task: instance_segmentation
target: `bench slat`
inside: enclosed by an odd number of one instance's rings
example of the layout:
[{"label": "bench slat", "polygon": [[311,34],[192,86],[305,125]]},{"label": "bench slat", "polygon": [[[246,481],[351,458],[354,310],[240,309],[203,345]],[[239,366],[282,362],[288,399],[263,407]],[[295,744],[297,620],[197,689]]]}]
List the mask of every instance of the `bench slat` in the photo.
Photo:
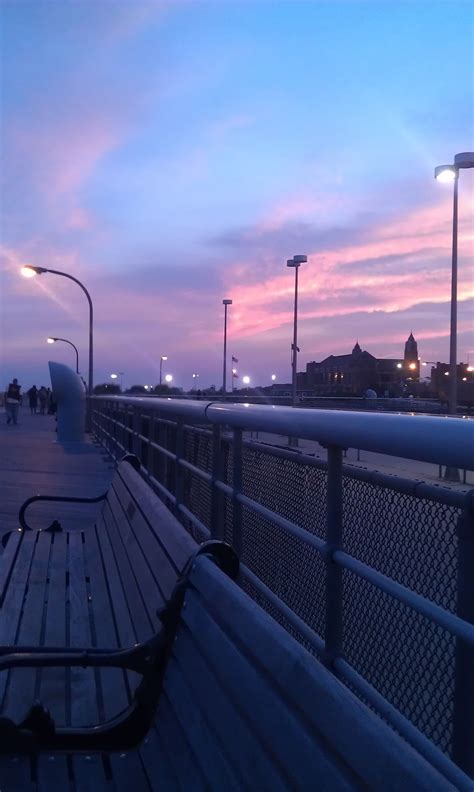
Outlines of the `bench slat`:
[{"label": "bench slat", "polygon": [[196,758],[169,702],[165,693],[163,693],[160,700],[160,706],[161,716],[156,723],[157,730],[162,748],[170,763],[178,780],[177,789],[187,792],[191,790],[195,792],[208,791],[209,787],[206,783]]},{"label": "bench slat", "polygon": [[[31,564],[36,542],[36,534],[25,532],[23,536],[2,607],[0,623],[0,645],[12,645],[16,643],[17,633],[22,611],[22,607],[26,591]],[[0,673],[0,711],[3,711],[5,692],[10,676],[10,671]]]},{"label": "bench slat", "polygon": [[[97,536],[95,530],[87,532],[84,549],[90,580],[91,601],[90,605],[94,619],[96,643],[98,647],[115,649],[119,647],[118,635],[114,621],[114,615],[108,592]],[[103,715],[107,720],[124,709],[129,703],[129,695],[126,682],[125,674],[121,669],[111,669],[98,671],[100,677],[104,710]]]},{"label": "bench slat", "polygon": [[124,483],[131,495],[132,500],[155,531],[161,544],[175,564],[177,569],[181,570],[190,556],[196,550],[196,544],[192,538],[162,502],[156,494],[134,469],[127,463],[123,463],[118,470],[118,479],[113,483],[117,489],[120,480]]},{"label": "bench slat", "polygon": [[22,540],[23,536],[22,532],[18,530],[14,531],[11,531],[6,546],[0,554],[0,603],[3,602],[5,594],[6,588],[8,584],[11,572],[15,563],[20,544]]},{"label": "bench slat", "polygon": [[167,671],[166,693],[174,712],[182,728],[186,730],[189,742],[200,766],[212,789],[238,792],[242,788],[239,783],[223,752],[216,750],[215,739],[194,699],[193,694],[178,666],[175,662],[171,661]]},{"label": "bench slat", "polygon": [[[259,753],[254,737],[247,722],[242,717],[232,701],[226,696],[201,653],[197,648],[188,631],[182,630],[176,643],[173,659],[178,665],[192,692],[194,704],[202,711],[212,733],[216,751],[221,751],[240,778],[244,789],[246,779],[253,778],[254,788],[266,792],[287,792],[287,786],[266,754],[260,755],[257,763],[253,758]],[[184,664],[176,654],[177,649],[187,658]],[[157,718],[162,718],[161,703],[158,704]]]},{"label": "bench slat", "polygon": [[[15,643],[20,646],[31,645],[40,645],[43,622],[52,535],[47,533],[38,533],[36,539],[30,572],[28,579],[28,587],[23,606],[23,610]],[[37,669],[24,668],[26,669],[13,669],[10,673],[10,677],[7,689],[4,710],[5,714],[16,721],[21,720],[26,714],[36,698],[35,693],[38,676]]]},{"label": "bench slat", "polygon": [[151,572],[146,558],[143,553],[134,533],[131,528],[129,517],[125,513],[115,491],[110,491],[108,501],[118,530],[118,534],[131,567],[147,614],[154,632],[159,628],[159,621],[156,609],[164,604],[164,599]]},{"label": "bench slat", "polygon": [[67,756],[59,754],[40,754],[37,759],[37,792],[70,792],[71,788],[69,776]]},{"label": "bench slat", "polygon": [[109,504],[105,504],[103,515],[104,521],[113,551],[128,609],[139,641],[144,641],[154,633],[153,627],[147,615],[143,600],[129,560],[125,551],[116,522],[115,517],[111,512]]},{"label": "bench slat", "polygon": [[[158,587],[162,592],[164,601],[169,597],[175,585],[177,574],[179,574],[190,556],[197,549],[197,545],[184,528],[149,489],[147,484],[147,501],[143,502],[135,498],[122,479],[118,476],[114,483],[114,489],[118,498],[128,512],[130,525],[146,559]],[[144,482],[140,481],[140,496]]]},{"label": "bench slat", "polygon": [[[310,733],[309,724],[303,724],[295,715],[291,707],[276,692],[272,684],[240,651],[229,639],[227,635],[212,618],[208,610],[203,608],[195,592],[189,591],[186,596],[186,606],[182,618],[220,685],[215,687],[214,695],[225,695],[247,723],[257,745],[252,751],[255,763],[259,763],[261,754],[265,754],[286,783],[293,782],[294,789],[307,790],[309,771],[324,778],[327,788],[334,792],[348,792],[356,788],[347,769],[335,763],[335,757],[328,752],[326,741]],[[179,635],[175,651],[179,653]]]},{"label": "bench slat", "polygon": [[[66,598],[67,554],[68,550],[66,534],[56,533],[52,538],[49,568],[49,581],[43,645],[48,646],[66,646]],[[62,668],[46,668],[41,670],[39,699],[47,706],[56,722],[63,727],[66,723],[66,670]]]},{"label": "bench slat", "polygon": [[174,772],[173,768],[164,751],[155,726],[153,726],[138,750],[148,775],[153,792],[161,790],[164,792],[171,792],[178,788],[178,781]]},{"label": "bench slat", "polygon": [[32,780],[30,762],[26,757],[10,756],[0,756],[0,780],[2,792],[36,792],[36,785]]},{"label": "bench slat", "polygon": [[[69,608],[69,639],[71,647],[92,646],[92,640],[85,569],[82,533],[68,533]],[[99,718],[94,669],[72,668],[68,671],[69,678],[71,702],[71,725],[82,726],[96,724]]]},{"label": "bench slat", "polygon": [[[235,586],[226,585],[222,574],[208,559],[199,559],[191,578],[195,592],[189,599],[188,606],[184,611],[184,619],[188,624],[201,597],[222,628],[218,632],[210,621],[208,636],[226,633],[223,648],[232,641],[256,668],[267,686],[272,686],[275,698],[283,698],[288,706],[317,734],[323,735],[329,752],[338,757],[338,763],[351,767],[355,776],[371,789],[397,792],[401,789],[415,789],[419,792],[452,789],[451,785],[414,750],[363,704],[267,614],[255,606],[245,593]],[[198,640],[203,643],[205,634],[200,613]],[[223,672],[227,672],[224,656],[219,643],[218,650]],[[228,681],[237,684],[235,678]]]}]

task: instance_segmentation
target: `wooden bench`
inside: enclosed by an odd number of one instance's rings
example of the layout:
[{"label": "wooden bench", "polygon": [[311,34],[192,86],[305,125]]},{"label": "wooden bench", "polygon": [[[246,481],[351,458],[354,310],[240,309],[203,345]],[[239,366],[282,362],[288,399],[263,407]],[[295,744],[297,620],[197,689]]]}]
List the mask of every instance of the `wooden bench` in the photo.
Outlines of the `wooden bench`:
[{"label": "wooden bench", "polygon": [[[84,790],[191,790],[331,791],[363,790],[447,792],[455,788],[375,715],[241,590],[234,580],[237,568],[236,557],[218,542],[204,546],[196,557],[196,546],[129,464],[121,463],[94,530],[76,533],[18,532],[12,534],[0,559],[0,646],[11,645],[0,654],[2,712],[18,725],[36,699],[48,707],[56,728],[38,718],[9,734],[17,750],[0,757],[0,788],[2,792]],[[36,652],[34,647],[71,647],[73,651]],[[116,650],[138,643],[146,645],[121,654]],[[121,711],[136,715],[125,726]],[[179,581],[179,572],[194,558]],[[136,714],[146,723],[144,734]],[[3,722],[3,751],[7,733]],[[166,604],[160,619],[156,612]]]}]

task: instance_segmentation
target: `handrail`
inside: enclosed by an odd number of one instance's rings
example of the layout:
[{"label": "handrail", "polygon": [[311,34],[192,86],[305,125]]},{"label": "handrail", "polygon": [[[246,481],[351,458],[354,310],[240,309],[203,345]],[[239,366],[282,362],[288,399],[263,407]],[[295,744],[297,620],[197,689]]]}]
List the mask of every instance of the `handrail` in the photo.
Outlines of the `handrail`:
[{"label": "handrail", "polygon": [[351,411],[311,410],[270,405],[240,404],[178,400],[155,397],[97,396],[93,399],[113,402],[179,416],[185,420],[228,426],[235,428],[264,431],[314,440],[326,446],[335,445],[345,448],[353,448],[438,464],[443,464],[467,470],[474,470],[474,421],[451,417],[421,415],[372,413]]}]

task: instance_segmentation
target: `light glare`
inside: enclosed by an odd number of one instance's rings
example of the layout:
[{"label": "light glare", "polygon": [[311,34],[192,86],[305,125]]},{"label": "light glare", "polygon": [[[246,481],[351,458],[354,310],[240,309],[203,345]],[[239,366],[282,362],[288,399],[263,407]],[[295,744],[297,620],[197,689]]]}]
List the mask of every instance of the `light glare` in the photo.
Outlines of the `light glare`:
[{"label": "light glare", "polygon": [[436,176],[437,181],[444,183],[450,183],[454,181],[456,176],[455,169],[447,167],[439,171]]},{"label": "light glare", "polygon": [[30,278],[34,277],[37,273],[32,269],[28,266],[26,266],[21,269],[21,275],[26,278]]}]

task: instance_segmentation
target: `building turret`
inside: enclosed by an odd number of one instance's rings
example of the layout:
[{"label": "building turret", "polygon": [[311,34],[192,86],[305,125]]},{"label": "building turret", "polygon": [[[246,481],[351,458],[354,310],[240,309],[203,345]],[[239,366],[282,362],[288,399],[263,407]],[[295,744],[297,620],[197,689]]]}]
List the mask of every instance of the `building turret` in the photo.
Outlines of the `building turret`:
[{"label": "building turret", "polygon": [[404,369],[412,374],[409,375],[415,378],[419,378],[420,373],[419,368],[418,346],[412,332],[411,332],[405,344],[404,359]]}]

